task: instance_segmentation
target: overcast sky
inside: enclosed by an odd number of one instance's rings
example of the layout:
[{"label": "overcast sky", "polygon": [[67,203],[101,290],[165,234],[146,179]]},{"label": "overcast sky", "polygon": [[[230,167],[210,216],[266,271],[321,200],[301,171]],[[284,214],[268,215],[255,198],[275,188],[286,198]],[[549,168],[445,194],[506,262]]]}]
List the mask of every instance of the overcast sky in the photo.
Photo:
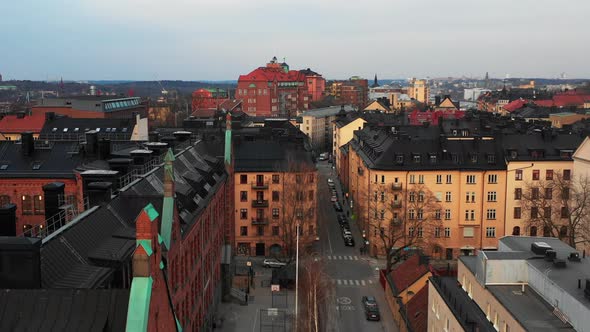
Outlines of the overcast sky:
[{"label": "overcast sky", "polygon": [[371,79],[375,73],[382,78],[461,76],[483,76],[487,70],[492,77],[557,77],[564,71],[568,77],[590,78],[590,0],[234,0],[0,0],[0,72],[5,78],[43,80],[47,79],[82,80],[112,79],[131,80],[177,79],[182,80],[232,80],[267,62],[274,55],[285,59],[293,69],[311,68],[329,78],[347,78],[355,74]]}]

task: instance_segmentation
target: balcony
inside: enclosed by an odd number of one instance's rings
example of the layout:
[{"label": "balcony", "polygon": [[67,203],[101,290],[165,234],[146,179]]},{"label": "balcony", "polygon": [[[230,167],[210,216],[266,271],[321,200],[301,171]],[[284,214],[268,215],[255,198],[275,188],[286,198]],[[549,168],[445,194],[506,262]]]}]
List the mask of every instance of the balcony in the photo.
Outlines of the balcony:
[{"label": "balcony", "polygon": [[263,218],[253,218],[252,221],[252,225],[255,226],[264,225],[268,225],[269,221],[267,218],[261,217]]},{"label": "balcony", "polygon": [[264,189],[268,189],[268,182],[260,182],[256,181],[258,182],[252,182],[251,185],[252,189],[258,189],[256,190]]},{"label": "balcony", "polygon": [[268,200],[261,199],[257,199],[252,201],[252,207],[257,208],[261,208],[268,207],[269,205]]},{"label": "balcony", "polygon": [[392,190],[402,190],[402,183],[398,182],[396,183],[392,183]]},{"label": "balcony", "polygon": [[402,204],[401,200],[392,200],[392,207],[397,208],[401,208]]}]

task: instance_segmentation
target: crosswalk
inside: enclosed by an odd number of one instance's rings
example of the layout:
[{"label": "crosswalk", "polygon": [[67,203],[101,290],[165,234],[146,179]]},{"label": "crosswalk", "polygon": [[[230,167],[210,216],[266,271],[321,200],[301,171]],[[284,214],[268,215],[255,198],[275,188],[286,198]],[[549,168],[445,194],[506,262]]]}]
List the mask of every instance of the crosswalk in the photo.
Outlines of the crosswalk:
[{"label": "crosswalk", "polygon": [[346,279],[332,279],[332,283],[335,285],[340,286],[365,286],[373,284],[375,282],[372,280],[366,280]]},{"label": "crosswalk", "polygon": [[359,257],[355,255],[329,255],[327,256],[328,260],[359,260]]}]

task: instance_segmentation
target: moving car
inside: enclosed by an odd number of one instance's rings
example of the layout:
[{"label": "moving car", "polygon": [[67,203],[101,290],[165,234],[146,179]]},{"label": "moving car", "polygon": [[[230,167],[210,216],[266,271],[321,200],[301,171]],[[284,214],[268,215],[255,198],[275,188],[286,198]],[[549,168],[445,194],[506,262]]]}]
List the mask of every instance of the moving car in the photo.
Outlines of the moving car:
[{"label": "moving car", "polygon": [[354,238],[351,236],[345,236],[344,238],[344,242],[345,246],[352,246],[354,247],[355,245]]},{"label": "moving car", "polygon": [[285,263],[281,262],[276,259],[265,259],[263,262],[263,267],[270,268],[278,268],[288,265]]},{"label": "moving car", "polygon": [[364,305],[366,319],[369,320],[379,321],[380,319],[380,314],[378,306],[376,300],[373,296],[363,296],[362,299],[363,307]]}]

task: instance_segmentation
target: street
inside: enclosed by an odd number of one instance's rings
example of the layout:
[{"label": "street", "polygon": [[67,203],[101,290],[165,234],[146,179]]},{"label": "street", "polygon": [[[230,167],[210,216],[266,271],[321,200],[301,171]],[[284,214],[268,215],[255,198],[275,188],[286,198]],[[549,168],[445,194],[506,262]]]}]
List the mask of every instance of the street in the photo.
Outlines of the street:
[{"label": "street", "polygon": [[[329,276],[334,287],[334,298],[330,310],[331,326],[326,330],[331,331],[398,331],[383,294],[383,290],[379,284],[379,262],[374,258],[359,253],[363,242],[361,233],[355,222],[349,221],[355,242],[354,248],[345,246],[341,233],[341,229],[337,221],[337,213],[345,214],[349,207],[343,206],[343,212],[337,212],[330,201],[331,194],[326,179],[331,178],[335,182],[340,203],[344,197],[337,179],[332,169],[332,164],[324,161],[318,163],[319,180],[318,197],[319,201],[318,222],[318,227],[320,239],[318,246],[319,253],[325,263],[326,271]],[[361,300],[362,296],[375,296],[380,307],[381,321],[366,321]]]}]

